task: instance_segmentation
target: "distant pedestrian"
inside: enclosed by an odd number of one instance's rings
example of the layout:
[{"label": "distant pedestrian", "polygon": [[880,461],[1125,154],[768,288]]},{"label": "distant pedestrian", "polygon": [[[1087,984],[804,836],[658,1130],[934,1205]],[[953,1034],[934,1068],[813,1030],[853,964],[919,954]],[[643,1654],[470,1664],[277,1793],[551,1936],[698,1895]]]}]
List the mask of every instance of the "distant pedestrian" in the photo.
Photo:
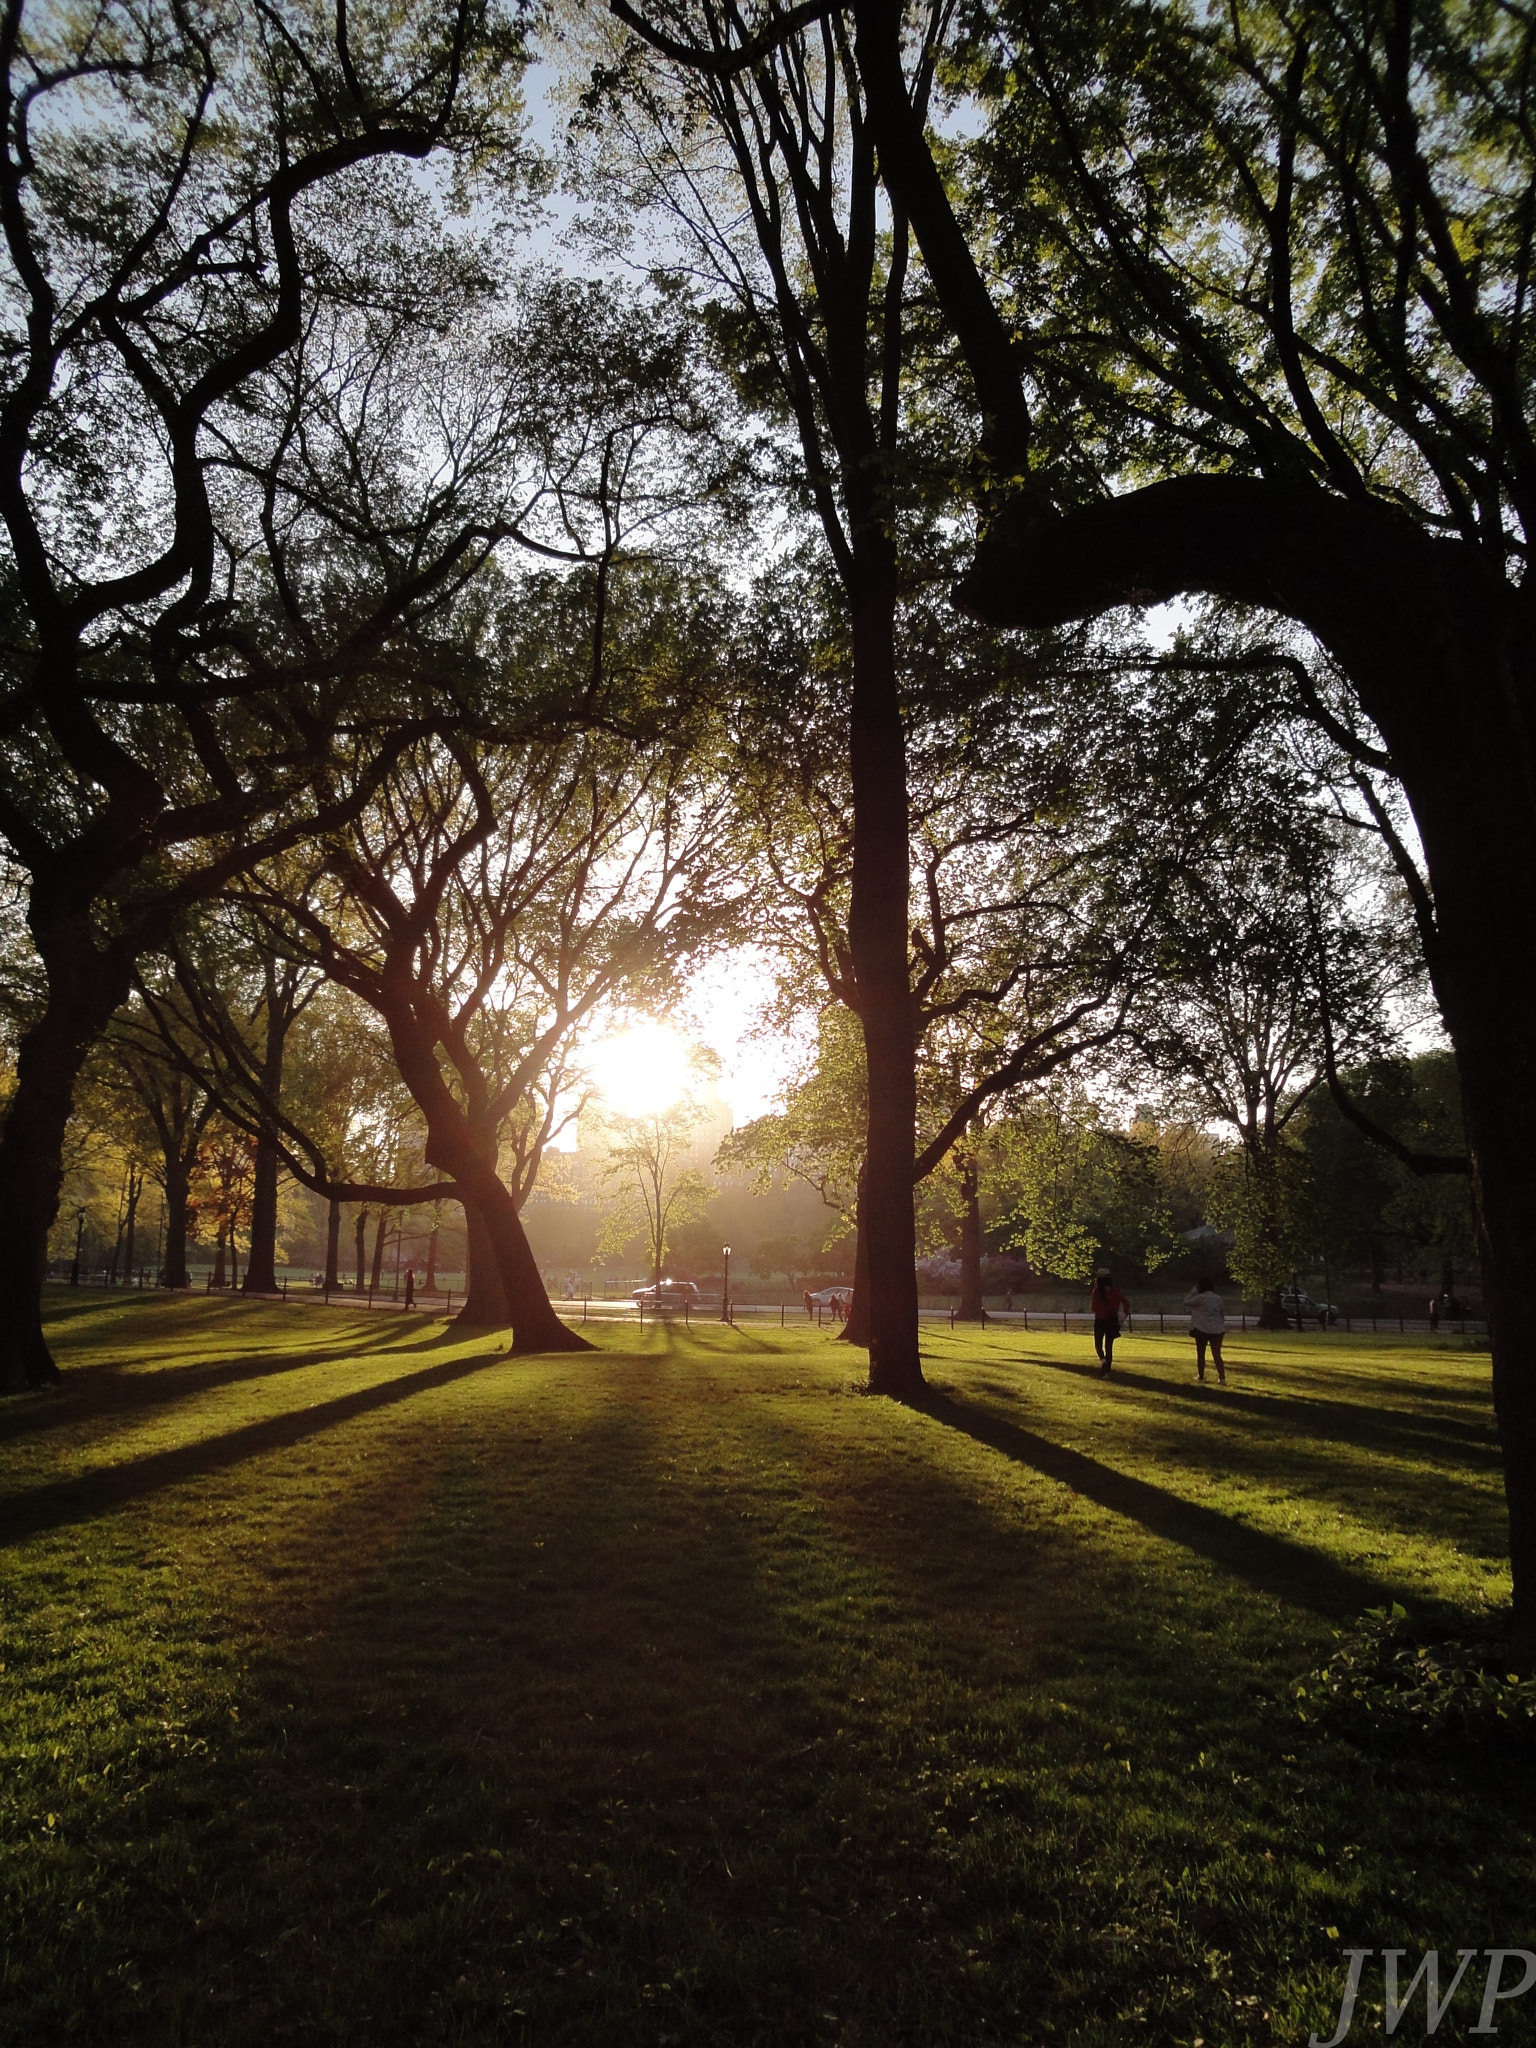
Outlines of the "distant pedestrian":
[{"label": "distant pedestrian", "polygon": [[1220,1384],[1226,1385],[1222,1348],[1226,1324],[1223,1299],[1215,1293],[1208,1277],[1198,1278],[1194,1288],[1185,1298],[1185,1306],[1190,1310],[1190,1329],[1195,1341],[1198,1379],[1203,1383],[1205,1378],[1207,1344],[1210,1348]]},{"label": "distant pedestrian", "polygon": [[1440,1324],[1442,1309],[1442,1296],[1437,1295],[1429,1301],[1429,1328],[1431,1333],[1437,1332]]},{"label": "distant pedestrian", "polygon": [[407,1269],[404,1278],[404,1306],[406,1310],[410,1310],[414,1307],[415,1289],[415,1278],[413,1269]]},{"label": "distant pedestrian", "polygon": [[1108,1269],[1100,1269],[1096,1275],[1090,1299],[1090,1307],[1094,1322],[1094,1343],[1096,1355],[1100,1359],[1101,1376],[1106,1376],[1112,1371],[1114,1343],[1121,1330],[1121,1315],[1130,1316],[1130,1304],[1126,1296],[1116,1288]]}]

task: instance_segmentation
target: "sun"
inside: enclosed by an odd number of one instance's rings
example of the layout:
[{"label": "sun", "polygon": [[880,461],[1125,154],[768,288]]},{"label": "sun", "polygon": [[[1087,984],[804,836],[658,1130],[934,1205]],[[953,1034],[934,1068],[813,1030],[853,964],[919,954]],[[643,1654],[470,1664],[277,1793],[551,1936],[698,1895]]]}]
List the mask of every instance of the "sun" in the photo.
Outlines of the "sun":
[{"label": "sun", "polygon": [[688,1093],[693,1070],[688,1047],[679,1034],[664,1024],[648,1022],[630,1026],[593,1045],[587,1057],[588,1071],[606,1108],[623,1117],[650,1116],[667,1109]]}]

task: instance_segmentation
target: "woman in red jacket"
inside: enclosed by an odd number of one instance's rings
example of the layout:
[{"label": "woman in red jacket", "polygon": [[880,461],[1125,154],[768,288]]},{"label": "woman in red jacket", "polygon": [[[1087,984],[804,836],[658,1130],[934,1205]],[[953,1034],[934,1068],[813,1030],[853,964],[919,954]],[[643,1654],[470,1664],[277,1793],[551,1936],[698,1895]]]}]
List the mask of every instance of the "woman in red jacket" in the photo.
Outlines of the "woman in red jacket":
[{"label": "woman in red jacket", "polygon": [[1129,1319],[1130,1304],[1126,1296],[1114,1286],[1110,1272],[1101,1268],[1096,1275],[1089,1305],[1094,1318],[1094,1339],[1095,1351],[1101,1363],[1101,1376],[1107,1376],[1112,1369],[1114,1341],[1120,1332],[1120,1317],[1122,1313]]}]

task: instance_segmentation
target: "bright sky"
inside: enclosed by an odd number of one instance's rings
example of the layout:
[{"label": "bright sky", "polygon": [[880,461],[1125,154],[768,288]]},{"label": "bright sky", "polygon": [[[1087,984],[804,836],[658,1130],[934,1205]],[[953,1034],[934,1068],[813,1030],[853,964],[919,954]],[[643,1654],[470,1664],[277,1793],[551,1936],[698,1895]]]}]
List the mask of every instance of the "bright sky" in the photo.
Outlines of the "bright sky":
[{"label": "bright sky", "polygon": [[769,957],[755,948],[739,948],[710,962],[694,976],[679,1027],[694,1041],[708,1046],[720,1059],[719,1093],[730,1106],[737,1127],[775,1108],[782,1089],[796,1067],[801,1048],[794,1039],[750,1036],[761,1010],[774,991]]},{"label": "bright sky", "polygon": [[703,1047],[718,1058],[720,1069],[716,1089],[731,1111],[733,1124],[740,1125],[774,1108],[799,1050],[794,1042],[754,1038],[752,1028],[773,987],[767,958],[753,949],[740,949],[713,962],[694,977],[684,1005],[673,1019],[631,1018],[589,1048],[586,1063],[605,1103],[620,1115],[641,1116],[665,1108],[701,1083],[692,1052]]}]

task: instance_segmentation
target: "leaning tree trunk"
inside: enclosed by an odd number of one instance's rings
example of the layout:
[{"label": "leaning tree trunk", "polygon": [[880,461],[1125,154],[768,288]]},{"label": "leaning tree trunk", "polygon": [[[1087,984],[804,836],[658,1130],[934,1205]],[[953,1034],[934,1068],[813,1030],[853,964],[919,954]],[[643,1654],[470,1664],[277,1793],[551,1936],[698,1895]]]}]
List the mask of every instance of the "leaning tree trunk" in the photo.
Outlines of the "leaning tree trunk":
[{"label": "leaning tree trunk", "polygon": [[919,1353],[913,1184],[916,1119],[914,1010],[909,967],[909,822],[905,747],[897,689],[894,641],[894,582],[879,574],[854,608],[854,674],[850,742],[853,800],[853,851],[849,936],[867,1069],[867,1142],[859,1234],[866,1258],[870,1390],[908,1399],[925,1387]]},{"label": "leaning tree trunk", "polygon": [[586,1340],[562,1321],[551,1303],[510,1192],[492,1169],[482,1168],[472,1174],[456,1175],[465,1184],[472,1208],[478,1208],[489,1238],[493,1262],[500,1278],[513,1332],[513,1353],[584,1350],[592,1348]]},{"label": "leaning tree trunk", "polygon": [[84,924],[69,918],[50,928],[42,926],[34,889],[33,930],[48,973],[48,995],[42,1018],[20,1037],[15,1086],[0,1138],[0,1296],[5,1312],[0,1321],[0,1393],[18,1392],[59,1378],[43,1333],[41,1303],[49,1233],[56,1218],[63,1178],[63,1147],[77,1076],[88,1052],[127,993],[127,973],[99,955]]},{"label": "leaning tree trunk", "polygon": [[453,1321],[468,1328],[480,1329],[506,1326],[510,1320],[506,1298],[491,1236],[477,1209],[466,1203],[464,1208],[467,1252],[466,1295],[464,1305]]},{"label": "leaning tree trunk", "polygon": [[982,1257],[982,1229],[979,1199],[979,1169],[974,1155],[967,1152],[959,1161],[962,1199],[961,1242],[960,1248],[961,1282],[958,1320],[984,1322],[981,1263]]},{"label": "leaning tree trunk", "polygon": [[415,1014],[408,974],[393,965],[385,974],[389,1000],[379,1005],[388,1027],[398,1069],[426,1123],[425,1163],[450,1177],[461,1191],[467,1216],[476,1211],[489,1239],[491,1259],[499,1276],[512,1329],[514,1353],[590,1350],[594,1347],[561,1320],[551,1304],[511,1194],[496,1172],[496,1132],[482,1120],[478,1124],[448,1089],[438,1063],[435,1042],[426,1035]]},{"label": "leaning tree trunk", "polygon": [[327,1226],[324,1287],[327,1292],[339,1290],[339,1243],[341,1219],[341,1203],[332,1198],[327,1205]]}]

